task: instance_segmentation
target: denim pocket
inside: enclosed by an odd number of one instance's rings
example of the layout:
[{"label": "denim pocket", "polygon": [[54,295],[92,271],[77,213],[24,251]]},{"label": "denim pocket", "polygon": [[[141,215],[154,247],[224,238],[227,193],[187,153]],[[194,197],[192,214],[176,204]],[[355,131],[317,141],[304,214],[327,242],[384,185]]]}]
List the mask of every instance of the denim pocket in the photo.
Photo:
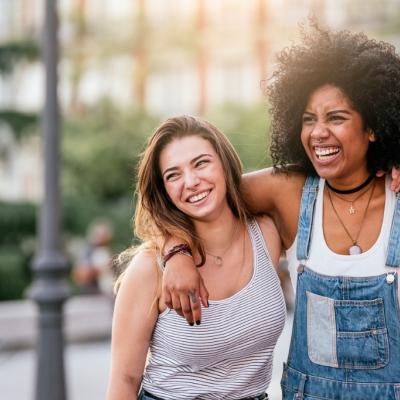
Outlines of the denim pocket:
[{"label": "denim pocket", "polygon": [[365,369],[374,369],[384,367],[388,362],[389,356],[387,330],[385,320],[383,299],[365,300],[336,300],[306,291],[307,297],[307,335],[308,353],[310,360],[316,364],[338,368]]},{"label": "denim pocket", "polygon": [[336,352],[336,321],[334,304],[334,300],[327,297],[321,296],[307,291],[307,333],[308,355],[311,361],[319,365],[334,367],[338,367],[338,364]]},{"label": "denim pocket", "polygon": [[335,300],[335,309],[337,333],[337,355],[339,367],[357,369],[374,369],[383,367],[388,363],[389,357],[389,349],[386,322],[385,324],[384,304],[383,299],[378,298],[373,300]]}]

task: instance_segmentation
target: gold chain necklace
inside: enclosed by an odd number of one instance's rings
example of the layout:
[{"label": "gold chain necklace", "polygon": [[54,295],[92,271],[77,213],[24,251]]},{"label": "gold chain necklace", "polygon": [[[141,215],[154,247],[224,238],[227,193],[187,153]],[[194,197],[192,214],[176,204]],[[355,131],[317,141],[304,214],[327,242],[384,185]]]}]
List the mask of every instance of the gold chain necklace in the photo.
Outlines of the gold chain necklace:
[{"label": "gold chain necklace", "polygon": [[360,227],[355,238],[353,238],[343,221],[340,217],[333,203],[331,193],[331,191],[328,187],[328,195],[332,208],[344,230],[352,242],[352,246],[348,250],[349,255],[361,254],[362,250],[358,243],[358,239],[362,229],[372,197],[374,192],[375,186],[376,181],[374,181],[371,192],[361,221]]},{"label": "gold chain necklace", "polygon": [[361,197],[371,189],[369,188],[368,188],[361,193],[359,194],[353,199],[352,200],[344,198],[336,193],[330,190],[328,186],[328,191],[336,197],[345,202],[350,203],[350,205],[348,209],[349,213],[349,214],[354,215],[356,212],[356,208],[354,207],[354,203]]},{"label": "gold chain necklace", "polygon": [[223,258],[227,252],[231,247],[233,243],[233,240],[237,233],[239,228],[240,224],[238,224],[233,232],[228,244],[228,246],[223,250],[221,255],[216,255],[211,253],[205,249],[204,250],[206,254],[214,258],[213,259],[213,260],[216,265],[221,266],[223,265]]}]

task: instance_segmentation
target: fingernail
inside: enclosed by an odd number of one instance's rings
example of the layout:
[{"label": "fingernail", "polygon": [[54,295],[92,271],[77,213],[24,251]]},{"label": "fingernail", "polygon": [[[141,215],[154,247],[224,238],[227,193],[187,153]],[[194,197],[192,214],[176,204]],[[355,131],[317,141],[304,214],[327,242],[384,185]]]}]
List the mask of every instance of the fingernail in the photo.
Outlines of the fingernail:
[{"label": "fingernail", "polygon": [[198,319],[196,322],[196,325],[200,325],[201,323],[200,319],[199,321]]},{"label": "fingernail", "polygon": [[[189,324],[190,326],[194,326],[194,323],[193,322],[189,322]],[[196,323],[197,323],[197,322],[196,321]]]}]

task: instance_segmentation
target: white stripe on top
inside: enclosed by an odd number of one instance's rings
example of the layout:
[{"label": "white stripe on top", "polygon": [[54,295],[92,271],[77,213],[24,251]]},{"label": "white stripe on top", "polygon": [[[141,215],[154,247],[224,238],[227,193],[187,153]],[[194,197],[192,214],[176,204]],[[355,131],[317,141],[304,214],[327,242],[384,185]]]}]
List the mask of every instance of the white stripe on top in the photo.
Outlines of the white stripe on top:
[{"label": "white stripe on top", "polygon": [[286,314],[285,303],[279,280],[270,258],[260,228],[255,220],[248,222],[248,231],[252,242],[253,258],[253,274],[249,282],[239,291],[227,299],[209,301],[209,308],[202,308],[202,325],[192,327],[174,311],[169,309],[160,314],[155,327],[150,347],[150,356],[143,380],[143,387],[149,392],[165,400],[212,399],[237,399],[258,395],[266,391],[271,379],[273,351],[284,325]]}]

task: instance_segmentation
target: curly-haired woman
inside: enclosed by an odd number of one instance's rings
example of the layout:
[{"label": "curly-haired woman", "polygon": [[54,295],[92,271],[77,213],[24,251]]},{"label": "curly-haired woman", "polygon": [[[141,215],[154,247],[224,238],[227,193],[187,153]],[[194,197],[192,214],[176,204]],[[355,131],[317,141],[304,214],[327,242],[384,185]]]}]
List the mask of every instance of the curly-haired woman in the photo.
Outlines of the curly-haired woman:
[{"label": "curly-haired woman", "polygon": [[[400,321],[398,269],[400,265],[400,197],[391,191],[391,180],[389,175],[376,177],[377,170],[389,171],[392,167],[400,165],[400,59],[391,45],[369,39],[363,34],[355,34],[347,31],[333,32],[314,27],[309,31],[304,31],[302,44],[288,48],[281,53],[268,89],[272,116],[272,138],[271,153],[275,168],[251,173],[244,178],[243,190],[253,212],[270,214],[278,228],[287,257],[292,282],[297,294],[292,337],[288,360],[283,372],[282,387],[284,399],[337,399],[400,400]],[[207,294],[192,265],[178,256],[168,262],[164,282],[167,304],[181,309],[187,319],[199,319],[200,309],[187,298],[187,290],[195,290],[206,304]]]}]

